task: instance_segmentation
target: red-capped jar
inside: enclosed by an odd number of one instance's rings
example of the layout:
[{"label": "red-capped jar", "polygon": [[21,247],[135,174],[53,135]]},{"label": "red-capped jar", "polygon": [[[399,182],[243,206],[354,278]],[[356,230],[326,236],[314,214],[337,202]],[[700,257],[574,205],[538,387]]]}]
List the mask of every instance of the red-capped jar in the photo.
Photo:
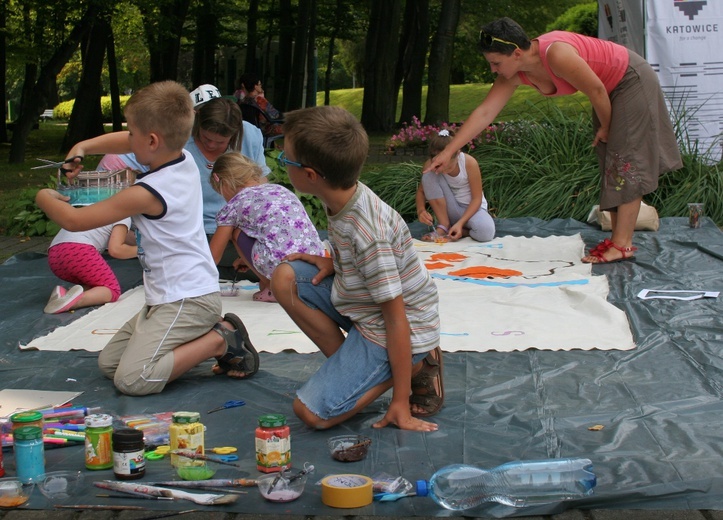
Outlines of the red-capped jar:
[{"label": "red-capped jar", "polygon": [[255,438],[257,469],[262,472],[267,473],[277,472],[291,468],[291,444],[290,429],[286,422],[286,417],[281,414],[267,414],[259,417],[258,422],[259,425],[255,432]]}]

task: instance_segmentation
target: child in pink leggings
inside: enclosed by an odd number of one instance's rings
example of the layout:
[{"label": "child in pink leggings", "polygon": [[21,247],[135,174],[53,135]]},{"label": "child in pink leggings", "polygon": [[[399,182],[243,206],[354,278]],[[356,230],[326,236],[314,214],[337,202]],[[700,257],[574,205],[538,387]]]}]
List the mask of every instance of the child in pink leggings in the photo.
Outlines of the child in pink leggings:
[{"label": "child in pink leggings", "polygon": [[61,229],[51,243],[48,253],[49,267],[56,276],[67,282],[74,284],[69,290],[59,284],[53,290],[43,312],[50,314],[57,314],[83,307],[93,306],[116,301],[121,293],[120,285],[116,276],[102,255],[105,250],[114,258],[123,259],[137,257],[137,246],[133,245],[133,235],[128,234],[132,219],[128,218],[114,224],[82,232],[71,232]]}]

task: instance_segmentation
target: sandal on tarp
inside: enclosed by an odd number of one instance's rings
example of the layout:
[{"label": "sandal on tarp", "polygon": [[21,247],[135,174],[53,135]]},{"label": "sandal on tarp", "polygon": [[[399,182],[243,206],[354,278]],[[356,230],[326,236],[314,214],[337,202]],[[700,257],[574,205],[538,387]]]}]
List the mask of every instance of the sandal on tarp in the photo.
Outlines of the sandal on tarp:
[{"label": "sandal on tarp", "polygon": [[413,376],[411,381],[412,393],[409,400],[411,404],[416,405],[425,411],[411,414],[416,417],[430,417],[438,413],[442,407],[444,402],[443,369],[442,351],[440,347],[436,347],[435,349],[429,352],[422,362],[422,368],[418,373]]},{"label": "sandal on tarp", "polygon": [[252,300],[258,302],[263,302],[276,303],[277,301],[269,288],[262,290],[258,291],[252,295]]},{"label": "sandal on tarp", "polygon": [[[637,248],[633,246],[629,247],[620,247],[607,238],[590,250],[589,254],[581,260],[584,263],[598,264],[607,263],[614,263],[626,261],[635,261],[635,252]],[[622,257],[611,260],[607,260],[604,255],[609,249],[616,249],[622,253]]]},{"label": "sandal on tarp", "polygon": [[247,378],[252,376],[259,370],[259,357],[258,353],[251,343],[246,329],[240,318],[234,314],[228,313],[222,319],[232,324],[235,329],[228,329],[219,323],[212,328],[223,337],[227,345],[227,352],[217,360],[218,371],[215,366],[213,372],[220,375],[232,371],[244,372],[244,376],[239,378]]}]

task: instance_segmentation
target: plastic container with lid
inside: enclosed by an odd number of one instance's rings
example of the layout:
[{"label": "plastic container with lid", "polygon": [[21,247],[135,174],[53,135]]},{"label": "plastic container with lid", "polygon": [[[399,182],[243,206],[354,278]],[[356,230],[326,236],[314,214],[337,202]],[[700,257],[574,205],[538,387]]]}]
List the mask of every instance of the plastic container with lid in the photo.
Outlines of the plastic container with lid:
[{"label": "plastic container with lid", "polygon": [[[197,454],[204,454],[204,427],[200,420],[200,414],[196,412],[179,411],[172,414],[172,423],[169,429],[171,451],[178,450],[186,450],[195,452]],[[171,453],[171,464],[175,467],[194,465],[194,460],[176,455]]]},{"label": "plastic container with lid", "polygon": [[112,435],[113,469],[115,476],[118,480],[131,480],[138,479],[144,476],[145,472],[145,449],[142,431],[130,428],[115,430]]},{"label": "plastic container with lid", "polygon": [[113,417],[107,414],[92,414],[85,417],[85,464],[87,469],[94,470],[98,470],[109,469],[113,467],[112,446],[112,427]]},{"label": "plastic container with lid", "polygon": [[45,472],[45,460],[42,428],[35,426],[22,426],[13,430],[13,449],[15,457],[16,469],[16,475],[18,479],[25,483],[30,482],[36,479]]},{"label": "plastic container with lid", "polygon": [[259,417],[258,422],[259,425],[255,433],[255,441],[257,468],[260,471],[268,473],[291,469],[291,442],[290,429],[286,422],[286,417],[281,414],[267,414]]},{"label": "plastic container with lid", "polygon": [[44,429],[44,423],[43,414],[38,411],[22,411],[11,415],[10,418],[12,425],[12,430],[24,426],[35,426]]}]

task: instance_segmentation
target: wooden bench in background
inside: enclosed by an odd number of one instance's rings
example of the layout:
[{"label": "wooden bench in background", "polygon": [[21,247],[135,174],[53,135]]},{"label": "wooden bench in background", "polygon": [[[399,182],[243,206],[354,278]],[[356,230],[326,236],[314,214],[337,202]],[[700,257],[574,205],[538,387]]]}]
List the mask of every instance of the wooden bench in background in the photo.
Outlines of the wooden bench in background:
[{"label": "wooden bench in background", "polygon": [[45,121],[49,119],[53,119],[54,115],[54,113],[53,109],[47,109],[40,115],[40,120]]}]

